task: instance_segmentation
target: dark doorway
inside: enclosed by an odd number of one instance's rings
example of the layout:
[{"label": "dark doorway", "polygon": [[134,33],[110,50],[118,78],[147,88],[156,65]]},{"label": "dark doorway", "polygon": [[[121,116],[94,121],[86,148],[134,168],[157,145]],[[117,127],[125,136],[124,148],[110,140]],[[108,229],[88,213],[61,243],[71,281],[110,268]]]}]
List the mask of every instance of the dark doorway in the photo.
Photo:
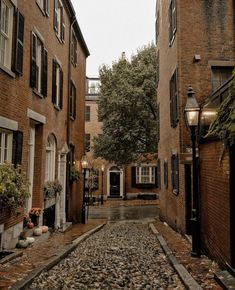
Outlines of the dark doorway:
[{"label": "dark doorway", "polygon": [[189,164],[185,164],[185,210],[186,228],[186,234],[191,235],[191,221],[192,203],[192,193],[191,174],[191,165]]},{"label": "dark doorway", "polygon": [[235,216],[235,178],[235,144],[233,144],[233,145],[230,149],[230,237],[231,257],[231,265],[234,270],[235,268],[235,228],[234,224]]},{"label": "dark doorway", "polygon": [[119,197],[120,195],[120,172],[110,172],[110,197]]},{"label": "dark doorway", "polygon": [[44,209],[43,216],[43,224],[53,229],[54,229],[55,225],[55,205],[52,206],[48,208]]}]

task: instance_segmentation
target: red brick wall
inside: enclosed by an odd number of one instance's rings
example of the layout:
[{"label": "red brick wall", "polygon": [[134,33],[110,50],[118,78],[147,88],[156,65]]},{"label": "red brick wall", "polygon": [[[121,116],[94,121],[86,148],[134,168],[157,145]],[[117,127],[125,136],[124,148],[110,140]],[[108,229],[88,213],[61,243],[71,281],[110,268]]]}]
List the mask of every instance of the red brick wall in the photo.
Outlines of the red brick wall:
[{"label": "red brick wall", "polygon": [[200,176],[201,184],[200,182],[201,205],[201,218],[202,240],[204,248],[206,249],[209,255],[225,264],[230,258],[230,203],[229,170],[229,155],[227,151],[221,162],[220,159],[223,149],[222,143],[218,141],[200,145],[200,166],[201,172]]},{"label": "red brick wall", "polygon": [[[175,228],[184,233],[185,231],[185,186],[184,167],[187,148],[191,147],[190,134],[185,125],[184,112],[186,101],[188,85],[192,85],[199,103],[206,99],[210,94],[212,89],[211,82],[211,66],[219,60],[221,64],[234,65],[235,61],[234,18],[234,1],[230,0],[212,1],[192,1],[182,0],[177,2],[177,28],[175,40],[170,48],[169,43],[168,30],[169,24],[168,17],[169,1],[157,1],[157,11],[159,11],[159,35],[157,43],[157,49],[160,53],[160,80],[157,90],[160,107],[160,140],[158,148],[158,155],[161,161],[161,182],[163,185],[163,166],[164,160],[168,160],[169,176],[168,182],[169,186],[167,190],[162,187],[160,193],[160,216]],[[170,109],[169,82],[176,67],[178,70],[179,117],[179,125],[175,128],[171,128],[170,123]],[[171,187],[171,175],[170,160],[172,153],[178,153],[180,157],[180,166],[179,170],[180,184],[180,191],[178,196],[173,195]],[[201,60],[197,62],[194,61],[194,55],[200,55]]]}]

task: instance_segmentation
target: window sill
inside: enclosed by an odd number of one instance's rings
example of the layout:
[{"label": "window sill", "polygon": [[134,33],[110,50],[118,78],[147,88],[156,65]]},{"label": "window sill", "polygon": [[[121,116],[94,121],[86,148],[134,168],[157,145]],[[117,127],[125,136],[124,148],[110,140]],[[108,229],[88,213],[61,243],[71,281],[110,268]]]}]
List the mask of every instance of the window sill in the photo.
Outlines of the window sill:
[{"label": "window sill", "polygon": [[46,13],[36,0],[36,3],[38,7],[43,15],[43,16],[48,17],[49,17],[48,13]]},{"label": "window sill", "polygon": [[57,33],[56,31],[55,33],[57,38],[60,43],[60,44],[64,44],[66,42],[64,41],[63,41]]},{"label": "window sill", "polygon": [[54,108],[58,111],[61,111],[61,109],[58,105],[54,104]]},{"label": "window sill", "polygon": [[42,99],[45,97],[35,89],[33,89],[33,93]]},{"label": "window sill", "polygon": [[75,117],[71,116],[70,115],[70,120],[73,121],[75,121]]},{"label": "window sill", "polygon": [[13,78],[17,77],[16,76],[15,73],[14,73],[8,68],[1,64],[0,65],[0,69],[2,70],[6,73]]}]

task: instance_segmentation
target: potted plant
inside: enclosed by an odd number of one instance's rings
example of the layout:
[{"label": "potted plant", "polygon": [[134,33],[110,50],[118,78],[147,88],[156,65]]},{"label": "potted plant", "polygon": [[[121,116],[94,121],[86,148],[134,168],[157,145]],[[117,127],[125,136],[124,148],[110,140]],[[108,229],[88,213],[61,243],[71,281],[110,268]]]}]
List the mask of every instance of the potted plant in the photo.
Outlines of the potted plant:
[{"label": "potted plant", "polygon": [[62,190],[62,186],[58,180],[53,180],[55,181],[47,181],[44,185],[44,198],[46,199],[53,198],[57,196],[57,194],[60,194]]},{"label": "potted plant", "polygon": [[34,207],[30,210],[29,215],[30,221],[33,222],[34,225],[37,226],[38,226],[39,222],[39,217],[42,211],[42,209],[38,207]]},{"label": "potted plant", "polygon": [[81,172],[74,167],[76,166],[71,166],[69,174],[69,178],[70,182],[79,181],[81,178],[80,173]]},{"label": "potted plant", "polygon": [[26,176],[21,170],[20,165],[15,168],[12,164],[8,163],[4,163],[0,165],[0,209],[5,209],[7,208],[13,210],[24,205],[25,199],[29,197],[30,196],[29,189],[29,184],[28,180]]}]

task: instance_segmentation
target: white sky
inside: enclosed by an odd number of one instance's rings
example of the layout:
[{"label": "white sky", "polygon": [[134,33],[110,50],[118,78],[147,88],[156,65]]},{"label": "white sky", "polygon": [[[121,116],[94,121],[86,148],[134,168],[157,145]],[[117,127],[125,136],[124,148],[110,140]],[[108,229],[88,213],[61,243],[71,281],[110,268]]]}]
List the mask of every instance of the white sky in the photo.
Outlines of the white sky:
[{"label": "white sky", "polygon": [[154,30],[155,28],[155,4],[156,0],[72,0],[73,5],[76,12],[77,19],[90,53],[90,55],[87,60],[87,76],[98,76],[99,66],[103,64],[111,65],[113,61],[117,60],[121,55],[124,50],[128,59],[139,48],[155,40]]}]

